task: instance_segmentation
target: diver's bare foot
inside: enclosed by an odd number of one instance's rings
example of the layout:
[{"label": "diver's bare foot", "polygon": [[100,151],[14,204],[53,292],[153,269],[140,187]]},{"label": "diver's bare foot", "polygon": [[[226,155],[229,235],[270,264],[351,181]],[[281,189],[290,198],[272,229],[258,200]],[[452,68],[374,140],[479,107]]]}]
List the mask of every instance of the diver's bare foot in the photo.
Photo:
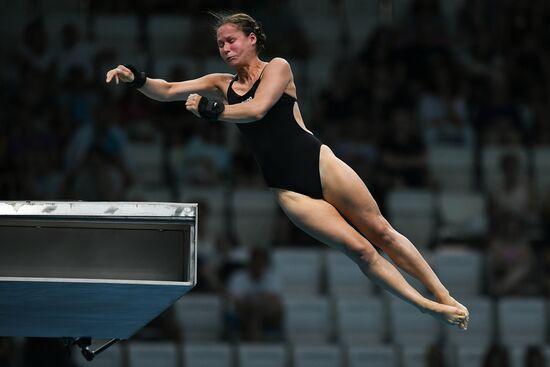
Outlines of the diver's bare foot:
[{"label": "diver's bare foot", "polygon": [[454,306],[451,306],[435,302],[430,302],[429,305],[422,311],[429,314],[444,324],[456,326],[464,330],[467,328],[467,323],[466,319],[467,315],[466,312],[459,308]]},{"label": "diver's bare foot", "polygon": [[442,303],[442,304],[456,307],[460,309],[466,313],[466,318],[464,324],[464,328],[462,329],[467,329],[469,321],[469,312],[467,308],[452,297],[450,295],[446,295],[448,296],[437,298],[436,298],[438,303]]}]

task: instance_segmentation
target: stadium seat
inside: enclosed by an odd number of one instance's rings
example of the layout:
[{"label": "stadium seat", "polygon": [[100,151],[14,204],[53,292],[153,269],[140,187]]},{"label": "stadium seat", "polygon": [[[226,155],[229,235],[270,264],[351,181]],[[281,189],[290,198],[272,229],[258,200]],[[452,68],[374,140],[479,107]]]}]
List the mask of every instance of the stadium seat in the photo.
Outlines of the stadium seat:
[{"label": "stadium seat", "polygon": [[246,247],[258,246],[266,244],[266,238],[274,238],[275,221],[277,206],[274,196],[271,191],[263,187],[258,189],[238,189],[234,191],[232,199],[234,214],[234,221],[241,244]]},{"label": "stadium seat", "polygon": [[177,347],[175,343],[169,342],[132,342],[128,344],[129,367],[148,367],[152,366],[173,367],[178,367]]},{"label": "stadium seat", "polygon": [[287,367],[288,357],[286,347],[281,344],[252,344],[244,343],[237,346],[238,367]]},{"label": "stadium seat", "polygon": [[473,185],[474,161],[473,152],[473,148],[469,147],[454,147],[443,145],[429,146],[428,153],[428,164],[429,172],[437,183],[440,189],[450,191],[467,191],[472,189]]},{"label": "stadium seat", "polygon": [[232,367],[234,358],[233,354],[233,350],[231,346],[227,344],[209,343],[207,344],[185,344],[183,350],[183,361],[185,367]]},{"label": "stadium seat", "polygon": [[191,340],[195,342],[204,341],[218,341],[221,336],[223,327],[222,320],[223,306],[221,297],[217,295],[189,295],[177,301],[174,305],[177,319],[183,332],[184,340]]},{"label": "stadium seat", "polygon": [[445,328],[446,340],[452,344],[457,346],[474,347],[487,347],[494,342],[495,330],[496,312],[493,301],[488,298],[482,297],[467,297],[465,298],[459,298],[459,302],[465,305],[469,310],[471,323],[469,324],[467,332],[456,328]]},{"label": "stadium seat", "polygon": [[401,367],[424,367],[428,364],[426,362],[427,356],[428,346],[422,347],[414,347],[416,346],[410,347],[405,346],[401,348]]},{"label": "stadium seat", "polygon": [[498,329],[498,334],[503,345],[517,347],[531,345],[543,345],[546,341],[546,306],[543,298],[501,298],[497,305]]},{"label": "stadium seat", "polygon": [[428,190],[394,190],[388,194],[387,200],[388,218],[393,227],[406,237],[418,248],[427,248],[432,240],[435,227],[436,210],[434,194]]},{"label": "stadium seat", "polygon": [[321,278],[322,253],[320,249],[288,248],[276,248],[273,257],[273,263],[276,270],[280,276],[284,294],[315,295],[320,292]]},{"label": "stadium seat", "polygon": [[328,293],[333,296],[367,295],[372,293],[374,289],[374,283],[365,276],[356,263],[342,253],[337,251],[329,250],[325,252],[325,262],[327,278],[327,285]]},{"label": "stadium seat", "polygon": [[550,365],[550,345],[549,347],[548,345],[543,347],[543,352],[545,359],[545,363],[547,366]]},{"label": "stadium seat", "polygon": [[435,250],[432,257],[432,263],[435,271],[442,282],[455,297],[472,296],[476,296],[481,294],[482,287],[483,267],[483,253],[465,248],[459,247],[443,247]]},{"label": "stadium seat", "polygon": [[332,310],[327,299],[323,297],[307,296],[287,296],[283,299],[285,312],[285,333],[288,341],[306,343],[312,344],[317,343],[324,343],[328,342],[332,334],[333,326]]},{"label": "stadium seat", "polygon": [[341,342],[349,345],[368,344],[379,344],[383,343],[387,336],[388,318],[383,299],[380,297],[369,296],[371,297],[340,297],[335,300],[336,324],[336,331],[337,339]]},{"label": "stadium seat", "polygon": [[390,336],[392,341],[403,346],[417,346],[422,347],[433,344],[441,337],[441,324],[431,316],[421,313],[417,308],[393,296],[390,300]]},{"label": "stadium seat", "polygon": [[353,346],[348,348],[348,367],[398,367],[398,360],[395,346],[389,345],[374,345],[372,346]]},{"label": "stadium seat", "polygon": [[126,148],[126,154],[128,158],[128,162],[129,168],[137,184],[152,185],[158,185],[162,180],[162,147],[160,141],[153,141],[151,142],[129,142]]},{"label": "stadium seat", "polygon": [[535,185],[539,199],[544,199],[546,195],[550,194],[550,148],[546,147],[538,147],[534,149],[534,175]]},{"label": "stadium seat", "polygon": [[525,360],[527,349],[525,346],[520,346],[518,347],[513,347],[509,348],[509,351],[510,367],[524,367],[528,365],[525,362]]},{"label": "stadium seat", "polygon": [[479,192],[460,192],[442,191],[439,196],[439,213],[440,223],[438,231],[438,241],[464,241],[482,238],[487,234],[488,228],[487,205],[485,196]]},{"label": "stadium seat", "polygon": [[488,349],[486,347],[474,346],[458,346],[455,353],[456,355],[456,367],[483,367],[484,359]]},{"label": "stadium seat", "polygon": [[321,344],[322,345],[298,345],[293,348],[292,353],[292,367],[343,367],[343,357],[339,345],[329,344],[325,345]]}]

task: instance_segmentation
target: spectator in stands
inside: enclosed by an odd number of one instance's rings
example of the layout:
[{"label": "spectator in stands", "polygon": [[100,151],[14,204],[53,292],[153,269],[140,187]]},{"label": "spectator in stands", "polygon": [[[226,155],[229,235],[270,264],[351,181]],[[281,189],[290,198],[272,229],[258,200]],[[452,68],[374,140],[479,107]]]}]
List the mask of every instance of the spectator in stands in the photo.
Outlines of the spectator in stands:
[{"label": "spectator in stands", "polygon": [[536,211],[535,206],[534,190],[531,185],[527,173],[527,167],[523,166],[519,157],[513,153],[505,153],[499,159],[499,175],[500,179],[494,188],[487,188],[489,191],[490,215],[491,224],[496,228],[503,228],[501,221],[507,221],[509,217],[519,217],[525,220],[526,225],[534,224]]},{"label": "spectator in stands", "polygon": [[420,136],[420,132],[415,117],[414,111],[407,107],[401,106],[396,106],[389,113],[388,125],[385,132],[383,140],[380,144],[381,148],[381,174],[385,176],[389,187],[424,187],[426,184],[427,162],[426,152],[424,143]]},{"label": "spectator in stands", "polygon": [[[29,160],[25,177],[26,193],[28,199],[43,200],[59,200],[64,198],[64,182],[65,176],[62,167],[61,155],[55,150],[55,145],[51,145],[49,150],[46,148],[48,144],[44,146],[28,150],[26,159]],[[48,143],[45,138],[43,143]],[[56,143],[54,139],[51,139]]]},{"label": "spectator in stands", "polygon": [[59,191],[62,183],[61,166],[60,162],[62,155],[59,150],[61,139],[55,134],[53,126],[57,123],[55,116],[56,111],[54,106],[47,108],[40,103],[34,103],[34,97],[25,96],[21,98],[19,107],[16,113],[8,148],[8,153],[11,157],[7,167],[11,166],[15,168],[15,174],[21,189],[20,195],[25,195],[27,199],[50,199],[59,198]]},{"label": "spectator in stands", "polygon": [[487,104],[483,105],[476,124],[480,129],[481,139],[484,145],[522,145],[528,142],[529,131],[521,114],[520,107],[512,97],[510,91],[510,81],[502,71],[498,78],[493,79],[490,84],[490,99]]},{"label": "spectator in stands", "polygon": [[488,270],[488,288],[489,294],[496,296],[505,296],[520,295],[524,296],[535,295],[540,291],[540,281],[539,268],[535,254],[527,238],[525,222],[522,218],[514,215],[508,215],[499,222],[500,226],[494,229],[487,252]]},{"label": "spectator in stands", "polygon": [[541,232],[542,238],[540,251],[540,255],[542,278],[542,288],[544,296],[550,296],[550,224],[550,189],[545,194],[544,201],[542,205],[541,218],[540,225],[542,233]]},{"label": "spectator in stands", "polygon": [[194,203],[198,203],[198,242],[199,244],[197,254],[197,278],[200,279],[193,291],[202,292],[216,292],[220,294],[225,294],[225,286],[220,276],[228,260],[230,245],[227,238],[222,236],[220,231],[216,230],[212,224],[215,222],[216,217],[210,206],[208,201],[204,198],[192,198],[187,201]]},{"label": "spectator in stands", "polygon": [[430,61],[434,56],[449,55],[451,46],[448,25],[442,10],[441,1],[437,0],[416,0],[409,2],[410,5],[406,16],[399,25],[400,30],[399,41],[399,55],[406,63],[409,74],[409,82],[425,83],[432,73]]},{"label": "spectator in stands", "polygon": [[[197,130],[202,124],[188,114],[181,107],[178,103],[175,103],[156,107],[154,112],[155,116],[158,116],[159,124],[163,131],[165,143],[169,149],[188,143],[190,139],[194,136]],[[169,70],[169,75],[172,80],[183,80],[189,78],[189,73],[187,69],[180,65],[175,65]]]},{"label": "spectator in stands", "polygon": [[353,110],[350,106],[350,100],[354,99],[353,90],[353,78],[355,77],[349,68],[339,69],[339,65],[335,64],[334,69],[331,74],[330,87],[322,90],[319,97],[320,99],[318,110],[313,112],[333,121],[335,120],[339,123],[341,123],[353,116]]},{"label": "spectator in stands", "polygon": [[212,30],[211,22],[209,18],[205,16],[206,14],[202,13],[192,17],[192,22],[191,31],[186,42],[189,46],[189,55],[195,59],[197,67],[199,68],[198,72],[204,72],[200,69],[204,66],[204,60],[211,56],[212,49],[208,43],[203,41],[203,36],[206,34],[211,34]]},{"label": "spectator in stands", "polygon": [[[155,110],[154,104],[149,100],[135,93],[129,88],[128,88],[121,91],[121,95],[115,99],[111,99],[117,102],[119,121],[121,125],[125,127],[130,132],[136,136],[132,135],[132,140],[149,141],[153,139],[157,136],[157,132],[154,125],[153,125],[152,114]],[[143,126],[143,132],[132,129],[137,126]],[[105,61],[109,59],[108,54],[107,53]]]},{"label": "spectator in stands", "polygon": [[116,164],[106,152],[97,145],[92,145],[92,147],[88,150],[82,163],[74,171],[69,179],[72,183],[72,197],[79,200],[98,201],[120,201],[125,199],[125,191],[126,185],[125,176]]},{"label": "spectator in stands", "polygon": [[444,367],[448,364],[446,362],[445,355],[444,346],[440,343],[435,343],[429,347],[426,357],[426,367]]},{"label": "spectator in stands", "polygon": [[2,129],[0,132],[0,190],[4,195],[5,199],[11,198],[16,188],[17,184],[14,175],[14,170],[13,161],[9,159],[8,150],[9,138],[8,129]]},{"label": "spectator in stands", "polygon": [[541,214],[541,218],[540,225],[542,233],[543,239],[547,242],[545,243],[550,243],[550,188],[546,188],[546,190],[542,189],[541,191],[542,193]]},{"label": "spectator in stands", "polygon": [[22,42],[18,43],[21,47],[18,51],[18,60],[21,68],[20,73],[24,74],[28,72],[37,72],[47,77],[50,81],[54,80],[56,76],[55,59],[55,53],[50,49],[48,36],[43,18],[36,18],[27,24],[24,30]]},{"label": "spectator in stands", "polygon": [[550,121],[550,52],[547,57],[545,70],[546,68],[548,75],[546,78],[548,81],[544,83],[539,83],[531,85],[527,98],[528,110],[532,114],[533,134],[533,143],[538,146],[550,146],[550,124],[547,122]]},{"label": "spectator in stands", "polygon": [[497,76],[499,70],[497,66],[499,63],[498,45],[494,40],[494,31],[498,20],[494,13],[503,8],[499,8],[492,7],[487,1],[481,0],[466,0],[458,11],[456,17],[460,32],[456,32],[454,39],[459,47],[456,47],[459,59],[469,75],[476,78],[489,79]]},{"label": "spectator in stands", "polygon": [[[358,108],[355,111],[356,115],[368,123],[363,128],[377,131],[375,138],[380,139],[378,131],[387,123],[387,110],[404,96],[417,95],[417,83],[411,83],[408,67],[405,60],[398,55],[397,48],[399,41],[397,28],[384,25],[380,25],[372,32],[358,56],[359,67],[354,70],[350,70],[353,90],[352,95]],[[337,66],[334,79],[340,81],[340,71]]]},{"label": "spectator in stands", "polygon": [[288,218],[282,210],[278,208],[275,215],[272,232],[274,235],[272,242],[273,247],[316,247],[322,244],[321,243],[296,227]]},{"label": "spectator in stands", "polygon": [[115,105],[109,104],[96,109],[94,116],[95,119],[94,130],[93,144],[97,146],[106,156],[113,168],[117,171],[121,181],[123,192],[132,184],[133,180],[129,167],[129,161],[133,158],[128,156],[127,152],[128,144],[128,139],[126,131],[120,125],[118,112]]},{"label": "spectator in stands", "polygon": [[229,298],[231,319],[237,320],[237,330],[244,341],[263,341],[281,338],[283,311],[281,296],[281,285],[276,272],[271,266],[270,258],[268,250],[262,247],[255,247],[250,249],[248,262],[245,268],[234,272],[229,281],[227,289]]},{"label": "spectator in stands", "polygon": [[428,146],[435,145],[447,145],[469,147],[473,147],[474,141],[473,130],[469,124],[466,100],[462,92],[457,68],[452,66],[450,61],[445,62],[442,57],[432,58],[433,72],[428,78],[427,84],[419,98],[418,107],[418,118],[421,125],[425,142]]},{"label": "spectator in stands", "polygon": [[80,164],[88,149],[93,142],[94,136],[94,112],[98,104],[98,97],[94,90],[90,89],[90,84],[85,75],[84,69],[80,66],[76,65],[71,68],[63,82],[63,89],[59,96],[59,103],[63,114],[66,115],[70,125],[71,136],[69,146],[66,157],[65,168],[70,173],[74,168]]},{"label": "spectator in stands", "polygon": [[86,42],[82,39],[81,30],[75,23],[69,22],[64,25],[61,31],[61,44],[56,53],[56,58],[59,70],[59,78],[64,79],[72,68],[76,66],[81,67],[87,80],[91,80],[92,76],[92,63],[96,52],[94,44]]},{"label": "spectator in stands", "polygon": [[194,135],[185,146],[182,152],[182,162],[178,162],[181,167],[182,174],[180,180],[185,183],[193,185],[210,186],[220,185],[227,176],[231,157],[229,152],[223,142],[223,130],[213,128],[207,123],[198,127]]},{"label": "spectator in stands", "polygon": [[532,345],[534,346],[528,346],[525,351],[524,358],[524,367],[545,367],[546,365],[545,360],[545,356],[543,352],[539,346]]},{"label": "spectator in stands", "polygon": [[232,174],[231,181],[238,187],[262,187],[263,181],[260,170],[254,158],[250,153],[250,150],[244,144],[242,137],[232,153],[232,157],[231,170]]},{"label": "spectator in stands", "polygon": [[505,347],[497,344],[490,346],[485,355],[483,362],[483,367],[506,367],[510,366],[510,363],[508,351]]},{"label": "spectator in stands", "polygon": [[[69,142],[65,152],[66,160],[66,169],[69,179],[76,178],[82,179],[76,182],[76,191],[86,195],[91,200],[96,200],[100,198],[107,200],[103,196],[93,199],[94,195],[100,195],[100,193],[121,199],[125,190],[131,185],[132,179],[127,160],[132,158],[126,156],[127,138],[125,131],[119,126],[119,116],[116,107],[112,102],[96,107],[92,116],[92,122],[79,127]],[[103,174],[94,171],[102,167],[106,170]],[[93,185],[94,182],[100,186]]]}]

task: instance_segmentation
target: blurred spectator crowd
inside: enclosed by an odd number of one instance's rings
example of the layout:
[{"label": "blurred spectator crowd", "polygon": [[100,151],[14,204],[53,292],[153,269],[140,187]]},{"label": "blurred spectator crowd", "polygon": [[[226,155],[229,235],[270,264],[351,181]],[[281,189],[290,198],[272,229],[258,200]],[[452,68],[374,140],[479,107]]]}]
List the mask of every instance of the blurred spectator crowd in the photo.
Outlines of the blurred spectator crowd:
[{"label": "blurred spectator crowd", "polygon": [[[292,226],[281,212],[275,212],[270,236],[250,249],[241,245],[234,221],[235,207],[223,204],[221,226],[210,229],[207,216],[215,210],[207,198],[186,193],[191,186],[221,192],[224,197],[239,190],[265,188],[254,159],[232,126],[202,121],[187,113],[182,102],[158,103],[125,86],[105,85],[105,72],[121,63],[133,63],[153,76],[172,81],[198,77],[203,73],[225,71],[219,61],[208,9],[240,9],[262,21],[268,37],[265,61],[274,56],[285,56],[292,64],[307,127],[359,173],[392,223],[399,215],[399,205],[410,199],[417,206],[419,192],[444,201],[448,194],[481,199],[480,218],[470,216],[458,227],[445,227],[444,204],[428,216],[434,222],[418,247],[429,251],[450,244],[483,254],[483,284],[479,295],[495,297],[550,295],[550,48],[550,3],[544,0],[520,1],[463,0],[454,2],[433,0],[367,1],[356,0],[292,1],[154,1],[135,1],[84,1],[69,6],[69,15],[47,1],[26,1],[14,20],[5,19],[0,56],[3,66],[0,70],[0,196],[2,200],[135,200],[198,201],[202,216],[199,237],[199,284],[195,292],[216,294],[225,300],[226,310],[223,341],[282,341],[285,312],[281,284],[269,262],[269,246],[311,245],[315,242]],[[181,331],[176,329],[172,309],[143,330],[141,338],[181,341]],[[161,48],[158,33],[163,20],[186,25],[187,33],[167,26],[166,37],[180,37]],[[130,40],[116,30],[128,21],[137,26]],[[10,339],[0,341],[0,365],[10,349]],[[506,366],[500,362],[486,362],[486,366]],[[105,32],[112,42],[102,42]],[[102,28],[114,19],[113,28]],[[442,164],[449,171],[438,171]],[[490,352],[501,352],[496,345]]]}]

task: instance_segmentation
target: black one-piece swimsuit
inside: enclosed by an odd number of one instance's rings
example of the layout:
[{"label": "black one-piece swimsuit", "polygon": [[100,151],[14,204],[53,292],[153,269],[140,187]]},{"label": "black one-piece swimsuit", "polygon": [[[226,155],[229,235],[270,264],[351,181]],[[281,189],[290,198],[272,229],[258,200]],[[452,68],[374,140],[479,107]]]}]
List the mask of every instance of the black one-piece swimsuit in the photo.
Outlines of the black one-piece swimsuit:
[{"label": "black one-piece swimsuit", "polygon": [[[285,93],[280,98],[265,115],[262,119],[253,122],[236,124],[253,152],[268,187],[284,189],[307,195],[314,198],[323,198],[319,168],[319,161],[321,142],[314,136],[302,128],[296,121],[293,111],[296,99]],[[253,98],[260,82],[260,77],[248,92],[242,96],[237,94],[232,87],[235,80],[234,78],[229,85],[227,93],[228,104],[244,103]]]}]

